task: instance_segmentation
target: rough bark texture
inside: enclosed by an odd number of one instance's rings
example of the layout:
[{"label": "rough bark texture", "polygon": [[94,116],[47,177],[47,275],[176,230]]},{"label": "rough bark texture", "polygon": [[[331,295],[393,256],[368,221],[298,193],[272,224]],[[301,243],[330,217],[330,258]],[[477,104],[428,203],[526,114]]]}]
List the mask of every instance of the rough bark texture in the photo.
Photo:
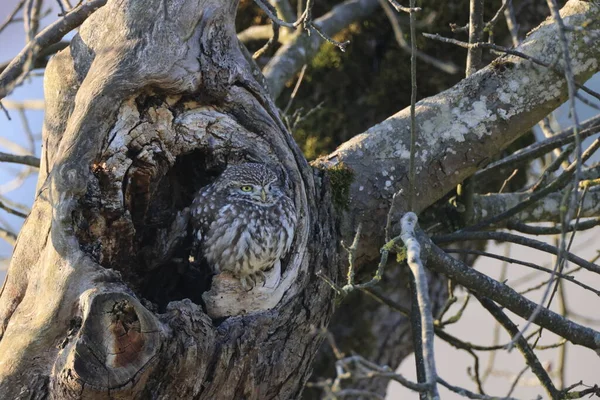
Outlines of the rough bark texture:
[{"label": "rough bark texture", "polygon": [[[416,164],[418,188],[416,204],[418,210],[422,210],[434,203],[475,171],[481,168],[567,98],[566,82],[560,76],[530,62],[514,56],[504,56],[445,92],[418,102],[416,112],[418,131]],[[406,108],[340,146],[335,152],[316,161],[315,165],[325,169],[347,169],[355,174],[346,196],[351,210],[342,217],[341,232],[348,242],[361,221],[363,226],[357,261],[358,267],[372,270],[378,258],[392,195],[405,187],[400,197],[396,197],[394,222],[406,211],[410,133],[410,109]],[[341,351],[355,351],[371,361],[396,368],[410,351],[410,331],[407,319],[388,306],[374,301],[364,294],[356,293],[355,298],[342,304],[329,327],[339,337]],[[593,29],[568,34],[573,54],[579,54],[574,61],[578,82],[582,83],[600,69],[599,45],[600,31]],[[530,34],[517,50],[549,63],[561,58],[561,49],[555,35],[556,25],[549,19]],[[393,266],[389,266],[379,288],[383,296],[409,306],[406,275],[400,277]],[[598,18],[600,8],[587,1],[570,0],[560,12],[568,25],[578,25]],[[523,198],[517,195],[491,195],[477,197],[477,219],[482,217],[484,207],[491,207],[488,216],[505,210]],[[549,211],[550,206],[556,206],[556,196],[550,196],[540,204],[520,214],[525,221],[556,220],[556,210]],[[325,349],[315,365],[315,381],[320,376],[332,376],[332,355]],[[440,276],[433,274],[429,292],[438,308],[444,300],[446,289]],[[356,381],[352,386],[384,394],[389,381],[381,379]],[[595,193],[588,193],[584,207],[585,215],[596,215]],[[399,234],[398,225],[392,224],[393,234]]]},{"label": "rough bark texture", "polygon": [[[446,194],[460,182],[488,163],[506,147],[567,99],[567,86],[563,76],[517,56],[501,56],[489,65],[440,94],[418,101],[416,108],[418,134],[416,154],[417,211],[421,211]],[[349,202],[353,205],[342,231],[351,235],[353,228],[363,221],[363,255],[370,252],[370,257],[377,257],[377,248],[383,241],[382,225],[386,219],[393,194],[408,186],[408,169],[410,134],[410,109],[406,108],[340,146],[335,152],[316,161],[316,165],[326,169],[346,167],[355,173],[349,192]],[[593,28],[568,33],[574,73],[578,82],[584,82],[600,69],[600,46],[589,44],[598,42],[600,30]],[[550,64],[563,57],[561,47],[555,35],[557,26],[550,18],[529,34],[517,50]],[[560,12],[567,26],[580,26],[599,17],[600,8],[591,2],[570,0]],[[397,199],[395,222],[406,210],[408,192],[406,188]]]},{"label": "rough bark texture", "polygon": [[[328,325],[334,308],[333,290],[314,275],[319,270],[337,282],[341,276],[340,232],[350,236],[360,218],[364,223],[360,264],[376,259],[392,193],[406,185],[409,112],[403,111],[347,143],[311,170],[282,124],[261,77],[239,45],[233,28],[237,1],[201,0],[191,1],[117,0],[108,2],[85,23],[70,45],[50,61],[46,74],[46,113],[42,162],[36,200],[18,240],[0,300],[0,393],[7,398],[102,399],[106,398],[291,399],[299,397],[322,338],[320,330]],[[203,267],[189,262],[190,233],[187,209],[198,189],[212,180],[230,163],[245,160],[262,161],[280,165],[300,216],[292,253],[283,263],[281,299],[276,305],[226,318],[210,318],[201,297],[212,284]],[[417,155],[419,188],[417,209],[424,209],[469,175],[565,99],[566,86],[557,76],[520,59],[506,56],[446,92],[420,102],[416,112],[421,136]],[[371,360],[395,367],[410,350],[406,319],[378,304],[367,314],[361,300],[359,306],[345,305],[333,330],[341,338],[357,338],[360,330],[373,340],[368,348],[354,347]],[[599,47],[585,44],[599,35],[597,27],[570,32],[576,76],[582,82],[598,69]],[[560,54],[552,23],[546,23],[524,42],[521,49],[550,63]],[[406,303],[404,271],[389,267],[381,289],[388,298]],[[570,26],[598,17],[598,8],[587,2],[571,0],[562,12]],[[438,301],[443,298],[442,279],[429,284]],[[370,388],[383,393],[386,381],[370,381]],[[344,219],[337,218],[333,203],[340,210],[348,206]],[[254,292],[240,295],[256,305]],[[397,213],[405,212],[404,202],[397,202]],[[357,311],[365,319],[355,324]]]},{"label": "rough bark texture", "polygon": [[[316,328],[327,325],[333,310],[333,291],[313,274],[317,268],[337,280],[336,233],[331,203],[324,173],[313,173],[279,119],[277,111],[240,48],[233,28],[237,1],[194,1],[110,1],[87,21],[69,47],[52,59],[47,69],[45,88],[47,106],[44,130],[44,149],[36,201],[20,235],[0,301],[0,392],[3,398],[45,398],[76,399],[133,398],[240,399],[297,398],[310,374],[313,357],[321,341]],[[210,319],[200,296],[209,288],[211,279],[202,268],[189,262],[190,235],[188,209],[195,192],[232,162],[243,160],[263,161],[279,165],[289,180],[288,190],[300,215],[292,253],[283,263],[282,281],[287,285],[277,307],[226,318]],[[253,291],[241,295],[252,301]]]}]

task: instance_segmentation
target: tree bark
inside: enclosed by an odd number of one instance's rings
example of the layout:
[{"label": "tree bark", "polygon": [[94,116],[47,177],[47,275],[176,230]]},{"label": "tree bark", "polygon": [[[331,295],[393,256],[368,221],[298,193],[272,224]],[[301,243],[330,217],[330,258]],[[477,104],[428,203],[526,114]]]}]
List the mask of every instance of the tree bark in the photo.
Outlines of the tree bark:
[{"label": "tree bark", "polygon": [[[438,200],[466,178],[486,165],[508,145],[527,132],[537,122],[567,99],[567,87],[563,77],[522,58],[506,55],[446,91],[418,102],[416,108],[417,128],[417,210],[423,210]],[[312,164],[324,169],[346,168],[356,173],[347,193],[350,207],[341,219],[341,233],[349,244],[357,224],[362,223],[362,233],[356,260],[357,268],[373,269],[379,256],[379,250],[384,240],[384,227],[394,193],[404,189],[395,200],[395,211],[392,220],[396,222],[406,210],[410,132],[410,111],[408,107],[345,143],[329,155],[321,158]],[[409,321],[392,307],[374,301],[363,293],[354,293],[354,298],[343,303],[331,323],[330,330],[335,333],[342,351],[354,351],[371,361],[395,369],[410,351]],[[583,83],[599,70],[599,45],[600,30],[593,29],[569,34],[569,41],[578,57],[574,62],[578,82]],[[561,49],[556,37],[556,25],[548,19],[532,32],[516,50],[549,63],[561,57]],[[391,264],[378,288],[382,297],[410,307],[406,278]],[[494,194],[476,197],[476,219],[483,218],[483,209],[488,217],[505,210],[523,199],[519,194]],[[581,26],[583,22],[597,18],[600,8],[587,1],[570,0],[560,12],[570,26]],[[525,221],[557,221],[559,194],[550,196],[534,207],[519,214],[516,218]],[[313,380],[334,375],[331,352],[323,344],[324,350],[315,365]],[[430,293],[435,307],[441,307],[447,294],[442,275],[431,274]],[[353,387],[385,394],[389,381],[383,378],[350,383]],[[590,192],[583,206],[582,215],[597,215],[596,192]],[[445,271],[432,265],[432,270],[452,276],[451,266]],[[392,222],[392,235],[399,234],[398,224]]]},{"label": "tree bark", "polygon": [[[322,338],[317,328],[327,325],[333,311],[333,291],[315,275],[317,269],[337,280],[339,274],[336,247],[338,242],[326,176],[319,172],[313,173],[280,120],[276,108],[238,44],[233,25],[238,1],[201,0],[196,2],[131,0],[110,1],[87,20],[69,47],[52,59],[47,68],[45,90],[47,106],[43,137],[44,147],[36,201],[22,229],[0,299],[0,392],[4,398],[102,399],[106,398],[289,399],[299,397]],[[211,277],[189,261],[191,237],[188,208],[196,192],[229,164],[243,159],[278,164],[288,179],[290,192],[300,216],[292,253],[284,262],[276,291],[233,293],[213,284],[211,304],[201,298],[211,284]],[[223,315],[218,309],[219,297],[235,295],[245,307]]]}]

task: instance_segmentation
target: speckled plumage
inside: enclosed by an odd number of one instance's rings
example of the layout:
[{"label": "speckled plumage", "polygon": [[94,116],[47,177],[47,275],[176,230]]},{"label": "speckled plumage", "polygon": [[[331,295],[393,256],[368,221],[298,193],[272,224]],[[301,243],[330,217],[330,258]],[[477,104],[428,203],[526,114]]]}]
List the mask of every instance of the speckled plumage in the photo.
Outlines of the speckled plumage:
[{"label": "speckled plumage", "polygon": [[197,246],[214,272],[228,271],[239,278],[244,288],[252,287],[260,280],[264,281],[263,271],[267,270],[286,255],[292,244],[296,222],[296,212],[293,202],[284,192],[277,174],[264,164],[252,163],[230,165],[215,182],[202,188],[194,200],[192,207],[193,224],[196,232]]}]

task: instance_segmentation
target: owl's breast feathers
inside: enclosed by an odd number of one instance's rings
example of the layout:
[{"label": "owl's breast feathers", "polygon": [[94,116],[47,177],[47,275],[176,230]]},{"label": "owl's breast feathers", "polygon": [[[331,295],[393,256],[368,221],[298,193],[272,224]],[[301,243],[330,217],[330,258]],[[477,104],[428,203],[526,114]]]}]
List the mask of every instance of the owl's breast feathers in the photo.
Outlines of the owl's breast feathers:
[{"label": "owl's breast feathers", "polygon": [[228,271],[238,276],[250,275],[258,271],[263,271],[272,267],[276,261],[285,257],[290,248],[293,241],[296,222],[296,213],[293,203],[287,196],[283,196],[272,206],[262,206],[248,202],[238,201],[217,207],[216,204],[226,203],[208,187],[198,198],[194,213],[194,224],[198,234],[197,238],[201,241],[200,247],[204,256],[214,272]]}]

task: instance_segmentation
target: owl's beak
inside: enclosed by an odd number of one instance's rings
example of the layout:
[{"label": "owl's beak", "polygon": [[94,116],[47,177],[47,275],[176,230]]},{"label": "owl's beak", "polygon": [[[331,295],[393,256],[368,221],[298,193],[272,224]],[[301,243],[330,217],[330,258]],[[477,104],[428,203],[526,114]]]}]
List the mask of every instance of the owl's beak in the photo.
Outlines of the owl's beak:
[{"label": "owl's beak", "polygon": [[266,192],[264,188],[262,188],[261,193],[261,198],[263,202],[266,202],[267,196]]}]

